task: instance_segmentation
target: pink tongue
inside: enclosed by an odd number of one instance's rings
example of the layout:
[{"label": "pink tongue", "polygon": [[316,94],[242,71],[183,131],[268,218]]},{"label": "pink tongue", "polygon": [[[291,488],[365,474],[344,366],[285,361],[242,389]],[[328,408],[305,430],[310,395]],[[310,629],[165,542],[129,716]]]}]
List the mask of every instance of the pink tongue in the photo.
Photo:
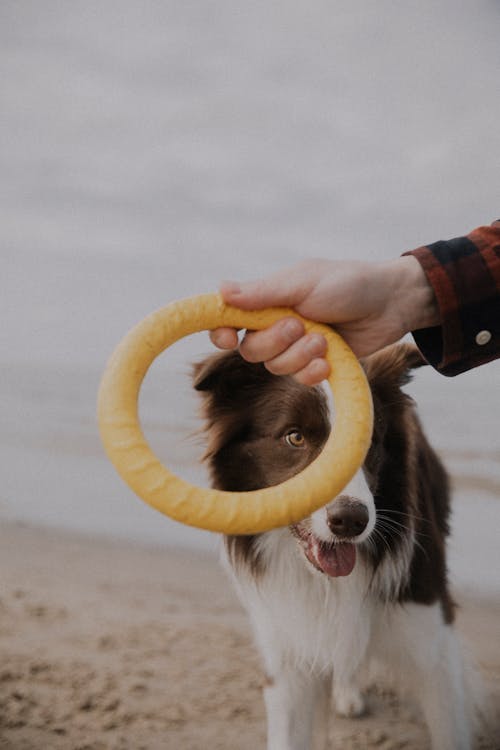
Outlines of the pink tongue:
[{"label": "pink tongue", "polygon": [[353,570],[356,560],[356,549],[353,544],[345,543],[330,545],[319,543],[315,551],[316,562],[323,572],[332,577],[343,576],[349,575]]}]

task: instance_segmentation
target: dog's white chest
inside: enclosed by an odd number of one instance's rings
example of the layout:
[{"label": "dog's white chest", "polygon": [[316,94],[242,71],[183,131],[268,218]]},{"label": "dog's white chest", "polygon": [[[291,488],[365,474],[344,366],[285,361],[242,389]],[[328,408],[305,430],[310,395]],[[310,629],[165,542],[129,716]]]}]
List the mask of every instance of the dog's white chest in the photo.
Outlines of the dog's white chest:
[{"label": "dog's white chest", "polygon": [[[267,572],[264,580],[257,583],[238,579],[236,583],[242,601],[252,620],[259,646],[267,661],[273,662],[277,654],[289,663],[307,670],[321,671],[352,672],[362,661],[370,637],[373,614],[372,604],[366,594],[365,573],[361,565],[349,577],[336,580],[328,578],[321,574],[316,575],[306,568],[299,552],[295,556],[288,547],[287,554],[276,548],[271,552],[269,548],[264,551],[274,558],[266,568]],[[290,546],[290,539],[284,538],[283,542]]]}]

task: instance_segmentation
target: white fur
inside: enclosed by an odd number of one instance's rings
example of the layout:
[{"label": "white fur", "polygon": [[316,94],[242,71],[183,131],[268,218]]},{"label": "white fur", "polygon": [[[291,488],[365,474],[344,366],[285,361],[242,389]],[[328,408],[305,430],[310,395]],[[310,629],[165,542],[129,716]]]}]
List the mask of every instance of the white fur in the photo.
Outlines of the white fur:
[{"label": "white fur", "polygon": [[[331,578],[313,569],[306,561],[296,541],[287,528],[262,534],[258,539],[259,550],[265,569],[264,576],[254,578],[250,570],[243,567],[237,571],[226,561],[243,604],[249,613],[268,678],[264,694],[268,720],[268,750],[323,750],[327,747],[329,704],[334,698],[338,714],[357,716],[364,711],[364,699],[359,689],[360,679],[372,665],[381,664],[397,685],[412,694],[420,704],[428,727],[433,750],[470,750],[472,746],[472,711],[467,693],[467,680],[459,644],[452,628],[444,623],[440,605],[387,604],[369,586],[372,573],[359,558],[352,573],[348,577]],[[315,519],[315,531],[320,530],[320,523]]]}]

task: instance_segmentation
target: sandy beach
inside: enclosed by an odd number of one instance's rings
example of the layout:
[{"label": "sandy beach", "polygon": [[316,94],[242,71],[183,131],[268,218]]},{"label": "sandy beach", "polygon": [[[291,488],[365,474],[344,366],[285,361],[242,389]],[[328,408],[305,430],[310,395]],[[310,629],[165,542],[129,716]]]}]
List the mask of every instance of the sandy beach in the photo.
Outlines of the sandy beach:
[{"label": "sandy beach", "polygon": [[[161,750],[180,748],[187,750],[252,750],[265,747],[265,721],[260,689],[262,674],[245,616],[214,556],[38,528],[24,524],[6,523],[0,530],[2,585],[0,604],[0,747],[4,750]],[[332,746],[353,750],[369,748],[427,750],[426,734],[417,712],[380,688],[371,690],[369,716],[355,721],[335,719],[332,729]],[[500,655],[498,647],[500,600],[475,600],[458,596],[461,606],[458,625],[482,668],[490,690],[500,705]],[[482,750],[499,750],[493,729],[480,746]]]}]

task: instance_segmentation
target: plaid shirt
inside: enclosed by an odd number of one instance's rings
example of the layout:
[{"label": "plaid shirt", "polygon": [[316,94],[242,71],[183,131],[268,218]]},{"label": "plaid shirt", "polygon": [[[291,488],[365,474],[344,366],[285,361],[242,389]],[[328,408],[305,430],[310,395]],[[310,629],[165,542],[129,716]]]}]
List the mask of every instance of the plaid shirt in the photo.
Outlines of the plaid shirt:
[{"label": "plaid shirt", "polygon": [[435,293],[441,317],[441,326],[414,331],[412,335],[427,361],[443,374],[452,376],[500,357],[500,220],[490,225],[475,229],[469,235],[447,241],[442,241],[405,253],[413,255],[420,263]]}]

